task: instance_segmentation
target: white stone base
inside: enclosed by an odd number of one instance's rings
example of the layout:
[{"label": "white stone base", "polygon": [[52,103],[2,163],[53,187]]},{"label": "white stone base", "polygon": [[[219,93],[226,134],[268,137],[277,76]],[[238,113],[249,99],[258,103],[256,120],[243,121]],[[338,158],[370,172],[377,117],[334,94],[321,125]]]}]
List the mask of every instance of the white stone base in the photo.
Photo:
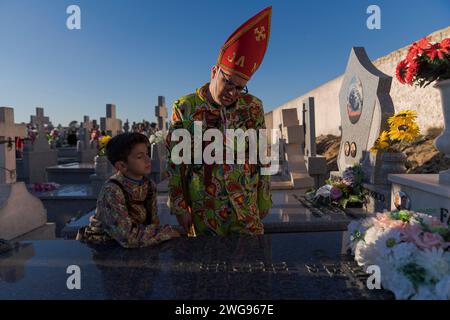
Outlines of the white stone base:
[{"label": "white stone base", "polygon": [[47,222],[47,217],[46,210],[40,200],[28,192],[24,183],[22,182],[16,182],[16,183],[0,185],[0,238],[7,240],[11,240],[38,228],[45,225]]},{"label": "white stone base", "polygon": [[395,210],[394,200],[395,192],[402,191],[410,198],[411,210],[417,211],[429,214],[439,218],[443,221],[448,222],[450,209],[450,185],[439,183],[439,174],[391,174],[388,179],[392,182],[391,199],[391,209]]}]

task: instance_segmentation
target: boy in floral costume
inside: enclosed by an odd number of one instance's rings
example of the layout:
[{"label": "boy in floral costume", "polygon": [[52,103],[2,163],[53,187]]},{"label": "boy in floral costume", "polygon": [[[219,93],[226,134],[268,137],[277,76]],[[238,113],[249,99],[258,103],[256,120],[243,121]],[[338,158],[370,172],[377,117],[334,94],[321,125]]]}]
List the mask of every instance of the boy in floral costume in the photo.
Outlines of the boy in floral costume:
[{"label": "boy in floral costume", "polygon": [[[271,7],[268,7],[247,21],[232,34],[222,48],[217,63],[211,70],[211,80],[191,94],[182,97],[175,101],[172,107],[172,116],[167,141],[169,156],[167,171],[169,175],[169,197],[168,204],[172,213],[176,215],[179,222],[190,235],[226,235],[235,233],[242,234],[263,234],[264,229],[261,221],[267,214],[272,205],[270,186],[270,176],[261,174],[260,170],[262,166],[259,162],[255,164],[249,162],[247,157],[244,164],[239,164],[235,161],[231,164],[219,163],[208,164],[204,163],[200,164],[175,164],[170,153],[176,144],[171,138],[175,129],[187,129],[193,141],[194,121],[201,121],[203,133],[210,128],[219,129],[225,137],[225,129],[241,129],[245,132],[249,129],[265,129],[263,102],[247,92],[246,84],[262,62],[268,43],[270,29]],[[251,151],[246,145],[246,155]]]},{"label": "boy in floral costume", "polygon": [[106,144],[106,155],[118,172],[108,179],[100,192],[97,202],[96,214],[92,217],[88,227],[80,229],[76,239],[97,242],[104,242],[117,241],[122,247],[131,248],[150,246],[179,236],[178,232],[167,225],[163,227],[159,226],[156,199],[156,184],[147,178],[151,170],[151,164],[148,152],[149,141],[147,137],[139,133],[124,133],[113,138]]}]

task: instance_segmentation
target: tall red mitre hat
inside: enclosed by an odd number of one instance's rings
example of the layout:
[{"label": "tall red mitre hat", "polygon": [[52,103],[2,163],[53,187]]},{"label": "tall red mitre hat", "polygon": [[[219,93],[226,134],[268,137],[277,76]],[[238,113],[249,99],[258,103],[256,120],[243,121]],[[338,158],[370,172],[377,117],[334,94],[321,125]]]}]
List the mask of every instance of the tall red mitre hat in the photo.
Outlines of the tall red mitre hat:
[{"label": "tall red mitre hat", "polygon": [[237,29],[228,39],[222,47],[217,62],[217,64],[230,74],[235,74],[247,80],[249,80],[259,67],[264,57],[269,41],[272,6],[269,6],[248,20]]}]

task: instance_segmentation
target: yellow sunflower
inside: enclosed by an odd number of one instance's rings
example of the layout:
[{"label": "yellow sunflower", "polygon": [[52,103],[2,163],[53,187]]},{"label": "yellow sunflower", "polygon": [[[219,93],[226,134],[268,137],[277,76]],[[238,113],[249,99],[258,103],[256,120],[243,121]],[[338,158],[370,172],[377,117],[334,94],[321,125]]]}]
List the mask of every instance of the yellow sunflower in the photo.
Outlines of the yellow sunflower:
[{"label": "yellow sunflower", "polygon": [[388,121],[389,126],[392,126],[397,124],[398,123],[402,124],[406,121],[407,122],[412,122],[416,120],[417,116],[417,112],[413,110],[402,110],[389,118]]},{"label": "yellow sunflower", "polygon": [[105,146],[112,138],[113,137],[106,135],[108,136],[104,136],[99,139],[99,143],[101,146]]},{"label": "yellow sunflower", "polygon": [[370,150],[370,152],[375,153],[379,150],[383,150],[387,149],[390,145],[389,134],[387,131],[383,131],[380,135],[378,139],[375,141],[374,145]]},{"label": "yellow sunflower", "polygon": [[389,135],[391,140],[397,140],[402,141],[404,140],[409,141],[413,141],[419,135],[420,131],[419,127],[418,126],[414,121],[410,121],[406,120],[400,121],[396,120],[390,127]]}]

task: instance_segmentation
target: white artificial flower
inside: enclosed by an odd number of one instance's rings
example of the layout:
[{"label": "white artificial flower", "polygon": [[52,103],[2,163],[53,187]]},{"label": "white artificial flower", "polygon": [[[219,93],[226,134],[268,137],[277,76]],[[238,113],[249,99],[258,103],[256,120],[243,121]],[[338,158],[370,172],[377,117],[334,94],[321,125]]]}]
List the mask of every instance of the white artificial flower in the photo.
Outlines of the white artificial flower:
[{"label": "white artificial flower", "polygon": [[409,299],[416,293],[413,285],[409,279],[399,272],[395,271],[391,272],[385,272],[381,271],[381,281],[383,288],[392,291],[394,294],[396,299],[401,300]]},{"label": "white artificial flower", "polygon": [[412,297],[412,300],[437,300],[437,298],[434,292],[432,287],[428,285],[420,285],[418,289],[416,294]]},{"label": "white artificial flower", "polygon": [[445,277],[450,274],[450,253],[442,251],[442,248],[436,248],[434,247],[430,249],[426,249],[417,253],[416,263],[420,266],[424,268],[427,274],[427,280],[429,281],[432,279],[439,281]]},{"label": "white artificial flower", "polygon": [[383,257],[387,257],[388,255],[392,254],[392,251],[395,246],[400,243],[401,239],[401,234],[399,230],[397,229],[387,229],[377,234],[378,238],[375,241],[375,248],[378,252],[379,255]]},{"label": "white artificial flower", "polygon": [[331,189],[332,189],[332,185],[328,185],[328,184],[319,188],[316,192],[315,198],[318,199],[316,198],[322,197],[326,198],[330,197]]},{"label": "white artificial flower", "polygon": [[364,242],[366,241],[358,241],[355,247],[355,260],[359,266],[363,266],[372,264],[371,262],[372,260],[370,259],[371,255],[371,250],[374,251]]},{"label": "white artificial flower", "polygon": [[392,256],[395,264],[397,268],[399,268],[411,262],[412,262],[419,250],[415,244],[407,242],[402,242],[392,248]]},{"label": "white artificial flower", "polygon": [[436,284],[435,289],[436,294],[436,298],[440,300],[450,300],[450,275],[447,275]]}]

